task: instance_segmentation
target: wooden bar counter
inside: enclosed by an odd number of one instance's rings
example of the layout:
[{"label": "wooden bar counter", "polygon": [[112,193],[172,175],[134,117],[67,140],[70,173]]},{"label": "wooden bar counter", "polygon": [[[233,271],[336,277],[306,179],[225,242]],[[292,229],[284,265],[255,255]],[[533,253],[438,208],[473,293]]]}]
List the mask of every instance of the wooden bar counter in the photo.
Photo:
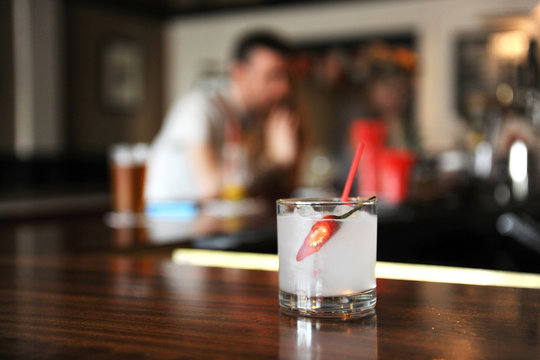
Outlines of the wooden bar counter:
[{"label": "wooden bar counter", "polygon": [[344,322],[290,317],[280,313],[277,299],[278,291],[278,272],[177,264],[163,256],[149,255],[93,255],[32,256],[0,256],[0,358],[5,359],[270,359],[339,359],[348,358],[371,359],[540,359],[540,290],[535,288],[469,285],[379,278],[377,282],[378,301],[375,316],[363,320]]}]

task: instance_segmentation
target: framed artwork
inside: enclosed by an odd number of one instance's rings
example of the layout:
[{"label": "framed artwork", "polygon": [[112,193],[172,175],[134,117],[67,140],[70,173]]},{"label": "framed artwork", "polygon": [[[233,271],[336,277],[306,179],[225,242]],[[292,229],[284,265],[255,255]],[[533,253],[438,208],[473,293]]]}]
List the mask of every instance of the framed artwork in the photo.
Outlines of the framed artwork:
[{"label": "framed artwork", "polygon": [[104,109],[113,112],[123,114],[133,114],[137,112],[144,100],[145,75],[145,55],[143,47],[140,43],[133,39],[118,36],[118,37],[107,38],[103,43],[100,55],[100,100]]}]

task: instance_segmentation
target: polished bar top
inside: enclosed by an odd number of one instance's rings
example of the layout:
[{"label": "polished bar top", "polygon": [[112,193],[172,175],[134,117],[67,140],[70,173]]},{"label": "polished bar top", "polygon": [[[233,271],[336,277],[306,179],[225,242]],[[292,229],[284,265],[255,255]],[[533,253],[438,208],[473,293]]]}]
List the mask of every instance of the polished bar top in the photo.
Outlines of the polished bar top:
[{"label": "polished bar top", "polygon": [[346,322],[289,317],[280,313],[277,299],[278,289],[278,272],[175,264],[162,255],[88,255],[38,256],[0,256],[0,358],[19,359],[97,358],[162,359],[298,358],[329,359],[349,358],[380,359],[540,359],[540,289],[500,287],[383,279],[377,279],[378,302],[375,316],[363,320]]}]

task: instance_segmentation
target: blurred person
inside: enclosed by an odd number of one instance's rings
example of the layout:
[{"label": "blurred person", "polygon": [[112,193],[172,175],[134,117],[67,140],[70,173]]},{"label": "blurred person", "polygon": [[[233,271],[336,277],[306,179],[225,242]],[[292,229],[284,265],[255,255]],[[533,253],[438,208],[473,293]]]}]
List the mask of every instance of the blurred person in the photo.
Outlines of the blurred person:
[{"label": "blurred person", "polygon": [[407,148],[412,146],[411,138],[414,134],[411,133],[410,122],[408,105],[410,104],[409,93],[410,95],[408,76],[400,68],[392,68],[388,69],[382,68],[374,71],[375,73],[368,86],[369,88],[367,95],[368,102],[367,107],[367,113],[376,118],[380,118],[387,125],[387,145],[391,147]]},{"label": "blurred person", "polygon": [[[365,143],[367,148],[362,158],[361,169],[361,192],[369,193],[373,191],[378,191],[382,182],[378,173],[383,168],[384,158],[377,155],[369,147],[385,149],[387,153],[398,151],[410,154],[418,149],[419,145],[412,115],[412,108],[413,84],[416,62],[414,53],[410,50],[400,46],[393,46],[381,41],[376,41],[371,44],[355,51],[352,66],[356,87],[340,115],[340,120],[339,134],[336,138],[341,140],[341,145],[336,142],[333,148],[340,153],[335,157],[342,160],[340,169],[346,169],[346,163],[352,160],[356,141],[361,141]],[[335,177],[338,184],[346,180],[347,173],[343,170]]]},{"label": "blurred person", "polygon": [[294,185],[295,170],[299,155],[298,134],[298,119],[290,107],[290,86],[287,61],[290,49],[286,42],[272,33],[259,31],[248,34],[239,40],[234,51],[232,64],[229,70],[230,82],[222,89],[217,88],[193,90],[175,103],[168,114],[160,131],[153,142],[148,162],[145,195],[146,201],[181,200],[202,200],[222,197],[243,197],[243,190],[231,195],[231,183],[246,189],[248,196],[265,196],[273,200],[278,196],[287,196]]}]

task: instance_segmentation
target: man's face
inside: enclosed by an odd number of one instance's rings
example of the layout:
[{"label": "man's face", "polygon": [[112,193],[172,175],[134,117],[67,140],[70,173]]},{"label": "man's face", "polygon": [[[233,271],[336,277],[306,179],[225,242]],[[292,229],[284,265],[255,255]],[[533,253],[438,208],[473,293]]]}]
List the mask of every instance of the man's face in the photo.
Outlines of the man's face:
[{"label": "man's face", "polygon": [[279,54],[263,47],[252,49],[246,61],[236,65],[233,76],[243,95],[245,103],[249,111],[257,113],[265,113],[284,100],[287,96],[290,89],[289,78],[287,70],[287,62],[285,58]]}]

